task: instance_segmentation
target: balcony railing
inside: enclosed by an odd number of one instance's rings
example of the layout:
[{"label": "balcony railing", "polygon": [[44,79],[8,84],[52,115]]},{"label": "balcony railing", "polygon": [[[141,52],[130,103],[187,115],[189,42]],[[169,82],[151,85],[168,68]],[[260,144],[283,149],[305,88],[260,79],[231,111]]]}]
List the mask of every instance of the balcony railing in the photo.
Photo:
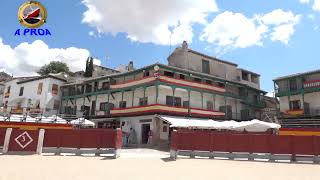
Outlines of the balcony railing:
[{"label": "balcony railing", "polygon": [[304,110],[302,109],[295,109],[293,110],[288,110],[286,111],[286,115],[293,116],[300,116],[304,114]]},{"label": "balcony railing", "polygon": [[293,95],[299,94],[305,92],[310,92],[319,91],[320,89],[320,80],[312,80],[308,81],[305,81],[303,84],[303,85],[297,87],[296,89],[276,88],[275,91],[277,97]]},{"label": "balcony railing", "polygon": [[305,89],[310,88],[320,87],[320,80],[311,80],[313,81],[308,81],[304,82],[304,84],[303,85]]},{"label": "balcony railing", "polygon": [[[170,106],[166,105],[158,104],[153,104],[151,105],[143,106],[139,106],[123,108],[114,108],[110,110],[110,115],[113,116],[124,116],[128,115],[128,116],[132,115],[149,114],[147,113],[155,114],[159,114],[166,113],[164,114],[184,115],[189,115],[189,111],[188,108]],[[190,115],[202,117],[204,117],[225,116],[225,112],[214,111],[202,109],[194,108],[190,108]]]},{"label": "balcony railing", "polygon": [[[213,91],[223,93],[227,92],[225,91],[227,90],[223,87],[215,86],[215,85],[198,82],[182,79],[178,79],[166,76],[161,76],[157,75],[159,76],[152,76],[144,77],[140,79],[131,80],[123,82],[119,82],[115,84],[107,85],[106,85],[102,87],[96,87],[94,92],[97,92],[111,89],[112,90],[121,89],[144,84],[153,82],[157,80],[161,82],[188,87],[201,89],[209,91]],[[65,92],[64,91],[63,96],[71,96],[85,94],[83,93],[78,94],[80,93],[75,94],[72,90],[71,92]],[[91,90],[89,91],[86,90],[85,93],[90,94]]]}]

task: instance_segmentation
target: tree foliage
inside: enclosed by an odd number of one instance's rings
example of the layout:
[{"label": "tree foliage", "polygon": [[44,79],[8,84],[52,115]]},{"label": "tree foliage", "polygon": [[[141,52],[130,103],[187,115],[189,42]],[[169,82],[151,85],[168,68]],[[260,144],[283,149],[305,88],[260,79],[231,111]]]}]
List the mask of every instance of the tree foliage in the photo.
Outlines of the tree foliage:
[{"label": "tree foliage", "polygon": [[41,75],[48,75],[50,73],[61,73],[59,72],[69,73],[69,69],[66,63],[65,63],[58,61],[51,61],[50,63],[45,65],[41,67],[37,73]]},{"label": "tree foliage", "polygon": [[94,69],[93,63],[93,59],[92,57],[88,57],[86,61],[86,67],[84,75],[86,77],[92,77],[92,76]]}]

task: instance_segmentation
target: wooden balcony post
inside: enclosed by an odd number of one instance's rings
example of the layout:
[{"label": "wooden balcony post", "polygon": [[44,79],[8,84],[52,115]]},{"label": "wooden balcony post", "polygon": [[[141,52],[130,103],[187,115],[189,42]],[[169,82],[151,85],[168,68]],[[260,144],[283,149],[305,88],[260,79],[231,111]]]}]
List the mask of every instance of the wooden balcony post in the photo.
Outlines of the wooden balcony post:
[{"label": "wooden balcony post", "polygon": [[132,108],[134,105],[134,95],[135,89],[132,89]]},{"label": "wooden balcony post", "polygon": [[159,89],[158,91],[159,85],[157,80],[156,85],[156,104],[158,104],[158,97],[159,91],[158,93]]},{"label": "wooden balcony post", "polygon": [[188,106],[188,115],[190,116],[191,111],[190,106],[191,108],[190,104],[191,104],[190,94],[191,92],[189,88],[188,90],[188,103],[189,101]]}]

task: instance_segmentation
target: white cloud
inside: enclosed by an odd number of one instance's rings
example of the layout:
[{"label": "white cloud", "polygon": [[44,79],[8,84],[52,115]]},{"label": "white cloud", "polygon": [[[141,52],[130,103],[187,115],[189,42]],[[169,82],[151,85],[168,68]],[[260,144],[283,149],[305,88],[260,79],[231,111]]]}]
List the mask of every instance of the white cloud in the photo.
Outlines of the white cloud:
[{"label": "white cloud", "polygon": [[314,0],[313,9],[313,10],[318,11],[320,11],[320,0]]},{"label": "white cloud", "polygon": [[254,45],[261,45],[262,34],[267,31],[267,27],[263,25],[259,25],[257,26],[254,19],[249,19],[240,13],[235,13],[226,11],[220,14],[215,17],[212,22],[207,25],[204,30],[200,38],[202,40],[204,40],[210,43],[215,43],[219,46],[230,46],[243,48]]},{"label": "white cloud", "polygon": [[151,1],[133,0],[129,1],[125,0],[119,0],[115,1],[111,0],[83,0],[82,2],[88,9],[83,14],[82,22],[96,28],[98,33],[110,33],[114,35],[121,33],[125,33],[130,40],[141,42],[151,42],[157,44],[166,45],[170,43],[175,44],[181,43],[184,39],[191,43],[193,36],[193,30],[192,26],[197,23],[200,24],[206,24],[206,18],[209,13],[218,11],[218,8],[214,0],[171,0]]},{"label": "white cloud", "polygon": [[277,9],[273,11],[262,16],[261,19],[262,22],[267,25],[275,25],[290,24],[294,24],[298,23],[300,19],[300,15],[296,15],[289,11],[286,12],[281,9]]},{"label": "white cloud", "polygon": [[279,41],[287,45],[291,37],[294,33],[294,26],[298,24],[300,22],[301,16],[302,15],[296,15],[289,11],[286,12],[281,9],[278,9],[273,11],[262,16],[260,19],[263,24],[273,27],[273,32],[270,33],[271,37],[270,37],[272,41]]},{"label": "white cloud", "polygon": [[307,4],[311,1],[309,0],[299,0],[300,3],[305,4]]},{"label": "white cloud", "polygon": [[200,40],[215,44],[221,48],[218,48],[219,51],[227,49],[238,48],[243,48],[258,45],[262,45],[264,39],[270,39],[273,41],[279,41],[287,45],[294,32],[294,26],[300,22],[301,15],[296,15],[289,11],[286,12],[280,9],[278,9],[269,13],[261,15],[255,15],[251,18],[246,17],[246,16],[240,13],[235,13],[227,11],[217,15],[204,29],[200,37]]},{"label": "white cloud", "polygon": [[293,34],[294,33],[294,29],[292,25],[290,24],[286,24],[282,25],[275,27],[273,32],[271,33],[271,37],[270,37],[272,41],[279,41],[285,44],[288,44],[288,42],[290,38]]},{"label": "white cloud", "polygon": [[[70,47],[65,49],[61,48],[50,48],[47,44],[40,40],[37,40],[31,43],[24,42],[20,44],[15,47],[8,45],[3,42],[2,38],[0,38],[0,68],[11,74],[15,76],[21,76],[36,75],[36,71],[42,66],[49,63],[51,61],[61,61],[67,63],[71,71],[83,70],[86,62],[86,58],[90,55],[89,51],[85,49],[81,49],[74,47]],[[100,64],[100,60],[95,60],[95,64]]]}]

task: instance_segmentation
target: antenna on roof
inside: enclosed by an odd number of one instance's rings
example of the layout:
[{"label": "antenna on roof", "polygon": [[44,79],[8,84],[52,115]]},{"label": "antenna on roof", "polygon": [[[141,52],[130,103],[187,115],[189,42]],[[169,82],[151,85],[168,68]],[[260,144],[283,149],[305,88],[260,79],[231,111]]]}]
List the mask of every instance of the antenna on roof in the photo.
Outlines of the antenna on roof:
[{"label": "antenna on roof", "polygon": [[109,67],[107,65],[107,63],[110,58],[106,53],[105,66],[105,67]]},{"label": "antenna on roof", "polygon": [[172,32],[170,30],[169,44],[170,42],[169,53],[168,58],[170,55],[172,50],[171,37],[172,39],[171,35],[172,37]]}]

